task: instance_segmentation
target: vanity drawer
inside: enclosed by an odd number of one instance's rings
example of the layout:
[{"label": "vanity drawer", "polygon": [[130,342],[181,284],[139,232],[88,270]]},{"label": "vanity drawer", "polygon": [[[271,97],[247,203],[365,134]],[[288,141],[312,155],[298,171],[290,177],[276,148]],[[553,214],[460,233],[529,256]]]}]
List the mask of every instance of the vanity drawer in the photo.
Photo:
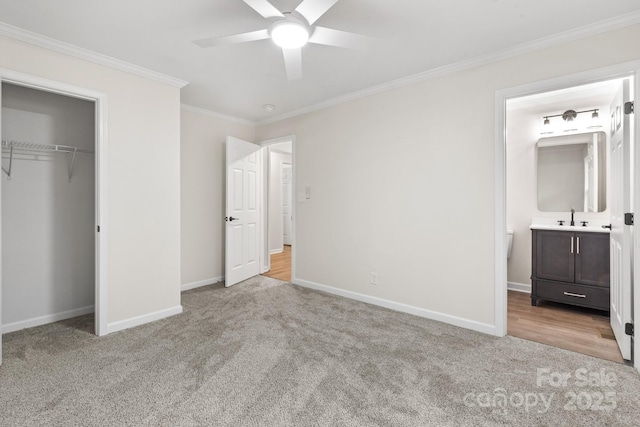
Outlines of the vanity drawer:
[{"label": "vanity drawer", "polygon": [[591,286],[567,283],[541,280],[537,280],[535,293],[537,298],[564,303],[610,311],[610,294],[608,288],[596,287]]}]

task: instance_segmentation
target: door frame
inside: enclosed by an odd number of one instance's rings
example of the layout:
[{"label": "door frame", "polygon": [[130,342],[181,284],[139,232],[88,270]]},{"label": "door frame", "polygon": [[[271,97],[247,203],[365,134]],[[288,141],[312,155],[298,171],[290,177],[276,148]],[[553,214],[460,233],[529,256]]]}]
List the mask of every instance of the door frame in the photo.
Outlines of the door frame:
[{"label": "door frame", "polygon": [[[104,230],[108,230],[108,178],[107,95],[101,92],[73,85],[28,74],[0,68],[0,83],[7,83],[94,102],[95,124],[95,156],[94,160],[95,186],[94,196],[95,200],[95,298],[94,306],[95,314],[95,335],[100,336],[108,334],[107,326],[108,320],[108,237]],[[2,266],[0,257],[0,305],[2,292]],[[2,320],[0,316],[0,340],[2,336]],[[0,243],[2,238],[0,229]]]},{"label": "door frame", "polygon": [[[569,75],[521,85],[496,91],[495,98],[495,218],[494,224],[495,290],[495,328],[497,336],[505,336],[507,332],[507,263],[506,204],[506,102],[510,99],[619,78],[633,78],[632,94],[635,102],[640,101],[640,61],[633,61]],[[633,230],[633,240],[631,268],[632,315],[633,321],[640,318],[640,292],[634,292],[634,271],[640,271],[640,227],[636,226]],[[632,198],[635,202],[631,209],[636,210],[640,199],[640,149],[633,149],[632,181],[633,191]],[[640,120],[636,114],[631,137],[632,146],[637,146],[640,136]],[[640,353],[640,340],[633,341],[632,356]],[[634,366],[640,371],[640,358],[634,358]]]},{"label": "door frame", "polygon": [[[293,214],[292,210],[293,202],[293,153],[291,156],[292,158],[290,163],[286,162],[282,162],[281,165],[282,176],[284,176],[285,165],[289,166],[285,169],[290,169],[291,179],[290,177],[289,189],[286,195],[283,191],[282,195],[283,201],[289,195],[289,201],[288,199],[290,216],[289,222],[290,222],[289,230],[290,228],[289,241],[289,245],[292,246],[291,231],[293,228]],[[284,222],[284,218],[283,220],[283,251],[286,244],[284,237],[284,229],[285,231]],[[284,211],[284,205],[283,208]]]},{"label": "door frame", "polygon": [[268,242],[269,230],[269,217],[268,213],[269,203],[268,189],[270,184],[270,159],[268,154],[270,145],[286,142],[291,142],[292,146],[292,172],[293,176],[292,185],[292,204],[291,208],[292,216],[291,245],[292,249],[291,260],[291,282],[294,282],[296,267],[296,213],[296,187],[297,175],[296,166],[297,162],[296,157],[296,141],[295,134],[266,140],[258,142],[263,151],[263,165],[267,164],[263,169],[263,193],[262,202],[264,231],[261,233],[262,239],[261,245],[264,262],[261,268],[261,273],[269,271],[271,267],[269,246]]}]

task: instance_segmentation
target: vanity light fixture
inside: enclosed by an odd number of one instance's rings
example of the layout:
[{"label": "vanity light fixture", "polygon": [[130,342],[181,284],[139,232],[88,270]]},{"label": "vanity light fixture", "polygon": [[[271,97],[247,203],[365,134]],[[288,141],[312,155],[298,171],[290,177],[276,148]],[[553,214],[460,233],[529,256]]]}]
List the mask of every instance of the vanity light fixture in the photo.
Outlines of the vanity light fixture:
[{"label": "vanity light fixture", "polygon": [[550,123],[549,118],[558,117],[562,117],[565,122],[569,122],[574,120],[578,114],[590,112],[592,113],[592,119],[598,119],[599,115],[598,113],[599,109],[591,109],[587,110],[579,111],[571,110],[567,110],[561,114],[543,116],[544,121],[544,125],[549,125]]},{"label": "vanity light fixture", "polygon": [[579,114],[586,113],[592,113],[592,124],[587,128],[592,129],[597,128],[601,128],[602,126],[599,122],[599,118],[598,109],[593,109],[578,111],[572,110],[570,109],[560,114],[544,116],[543,128],[542,135],[546,135],[554,133],[550,125],[550,118],[558,117],[562,117],[567,126],[564,130],[564,132],[570,132],[578,130],[572,122],[574,121]]}]

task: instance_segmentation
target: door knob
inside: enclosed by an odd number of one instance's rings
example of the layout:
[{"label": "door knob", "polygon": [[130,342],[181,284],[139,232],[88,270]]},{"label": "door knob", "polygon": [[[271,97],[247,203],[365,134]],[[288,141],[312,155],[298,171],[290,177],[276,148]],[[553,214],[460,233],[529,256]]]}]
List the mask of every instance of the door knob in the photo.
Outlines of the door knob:
[{"label": "door knob", "polygon": [[602,225],[602,228],[605,229],[610,229],[611,231],[612,227],[610,223],[609,225]]},{"label": "door knob", "polygon": [[225,217],[225,221],[227,221],[231,222],[237,220],[239,220],[239,218],[235,218],[232,216],[228,217]]}]

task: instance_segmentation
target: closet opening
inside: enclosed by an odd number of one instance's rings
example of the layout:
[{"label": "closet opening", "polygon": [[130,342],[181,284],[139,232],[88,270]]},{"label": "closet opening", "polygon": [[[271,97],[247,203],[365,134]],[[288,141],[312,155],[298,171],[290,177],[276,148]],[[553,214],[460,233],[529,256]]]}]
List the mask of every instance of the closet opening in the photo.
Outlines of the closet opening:
[{"label": "closet opening", "polygon": [[72,96],[3,80],[0,94],[2,99],[1,129],[2,141],[1,203],[0,207],[2,261],[1,266],[0,333],[9,333],[32,327],[95,313],[74,323],[80,329],[100,335],[100,320],[98,316],[99,299],[98,190],[98,138],[101,119],[98,113],[98,98]]}]

